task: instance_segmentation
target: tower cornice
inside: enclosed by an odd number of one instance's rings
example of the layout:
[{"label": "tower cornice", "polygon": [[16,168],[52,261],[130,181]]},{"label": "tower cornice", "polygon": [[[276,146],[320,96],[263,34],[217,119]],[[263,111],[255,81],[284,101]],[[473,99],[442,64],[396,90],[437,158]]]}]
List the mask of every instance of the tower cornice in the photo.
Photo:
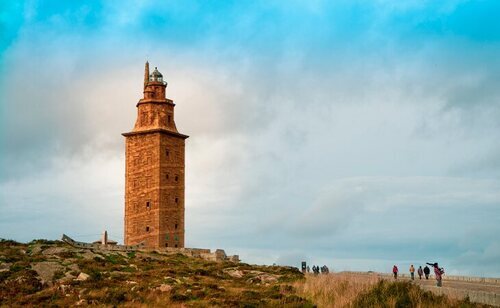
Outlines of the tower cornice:
[{"label": "tower cornice", "polygon": [[163,99],[144,99],[144,98],[139,100],[136,106],[137,108],[139,105],[146,104],[165,104],[170,105],[174,107],[175,105],[173,102],[173,100],[167,98]]},{"label": "tower cornice", "polygon": [[176,132],[161,128],[153,128],[155,129],[150,129],[134,131],[123,133],[121,134],[126,137],[137,135],[145,134],[158,133],[162,133],[175,137],[183,139],[185,139],[189,138],[189,136]]}]

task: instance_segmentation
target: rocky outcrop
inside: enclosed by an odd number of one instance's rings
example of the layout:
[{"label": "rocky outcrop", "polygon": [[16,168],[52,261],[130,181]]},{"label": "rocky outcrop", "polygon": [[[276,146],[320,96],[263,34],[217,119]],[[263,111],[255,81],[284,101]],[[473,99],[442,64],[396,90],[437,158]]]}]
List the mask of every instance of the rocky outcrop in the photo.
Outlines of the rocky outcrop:
[{"label": "rocky outcrop", "polygon": [[51,285],[54,277],[57,272],[62,273],[65,268],[65,267],[60,264],[61,263],[46,261],[48,262],[41,262],[33,264],[31,267],[38,275],[41,279],[42,284],[46,284]]}]

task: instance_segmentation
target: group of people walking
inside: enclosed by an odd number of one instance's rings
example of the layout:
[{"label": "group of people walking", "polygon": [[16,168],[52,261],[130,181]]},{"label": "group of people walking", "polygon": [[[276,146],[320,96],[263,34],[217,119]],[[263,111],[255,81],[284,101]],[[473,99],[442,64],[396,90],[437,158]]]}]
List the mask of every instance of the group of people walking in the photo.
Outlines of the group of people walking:
[{"label": "group of people walking", "polygon": [[[444,273],[444,269],[439,267],[438,262],[434,263],[425,263],[428,264],[423,268],[420,265],[417,271],[419,278],[421,280],[423,275],[427,281],[429,278],[430,273],[430,269],[427,265],[433,266],[435,277],[437,282],[437,286],[440,287],[442,286],[442,276]],[[414,280],[415,278],[415,268],[412,263],[409,269],[411,279]],[[394,280],[398,278],[399,269],[395,264],[393,267],[393,272]]]},{"label": "group of people walking", "polygon": [[[318,275],[319,273],[324,274],[328,274],[329,272],[329,270],[327,266],[325,265],[321,267],[317,266],[318,265],[313,265],[312,270],[315,275]],[[309,274],[310,270],[309,266],[307,266],[307,267],[307,271]]]}]

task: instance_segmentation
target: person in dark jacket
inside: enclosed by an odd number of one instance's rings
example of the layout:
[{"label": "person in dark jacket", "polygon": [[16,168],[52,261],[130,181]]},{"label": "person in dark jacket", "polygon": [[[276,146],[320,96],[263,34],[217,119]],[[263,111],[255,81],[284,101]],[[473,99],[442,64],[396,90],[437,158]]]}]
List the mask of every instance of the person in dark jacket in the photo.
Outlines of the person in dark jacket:
[{"label": "person in dark jacket", "polygon": [[420,265],[417,271],[420,281],[421,280],[423,275],[423,270],[421,266]]},{"label": "person in dark jacket", "polygon": [[425,279],[428,280],[430,272],[430,270],[428,266],[425,266],[423,270],[424,271]]}]

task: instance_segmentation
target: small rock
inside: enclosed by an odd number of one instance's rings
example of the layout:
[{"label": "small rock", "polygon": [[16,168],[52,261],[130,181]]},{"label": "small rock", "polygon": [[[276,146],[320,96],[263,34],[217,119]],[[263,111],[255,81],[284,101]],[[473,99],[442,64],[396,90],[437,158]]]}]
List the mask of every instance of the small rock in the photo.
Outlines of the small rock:
[{"label": "small rock", "polygon": [[[109,273],[111,278],[115,278],[120,277],[129,276],[133,273],[127,272],[113,271]],[[104,272],[103,273],[104,275]]]},{"label": "small rock", "polygon": [[275,275],[271,275],[267,274],[269,275],[261,275],[260,278],[261,282],[266,283],[274,283],[278,281],[278,279]]},{"label": "small rock", "polygon": [[42,254],[45,255],[53,255],[68,251],[68,249],[63,247],[50,247],[50,248],[43,250]]},{"label": "small rock", "polygon": [[31,248],[30,255],[34,255],[39,254],[42,250],[41,246],[40,244],[36,244]]},{"label": "small rock", "polygon": [[157,289],[162,292],[170,292],[172,290],[172,286],[171,286],[167,284],[163,284],[161,285],[157,288]]},{"label": "small rock", "polygon": [[250,283],[254,283],[257,285],[274,283],[278,282],[280,275],[276,275],[264,273],[260,272],[262,273],[258,275],[248,279],[247,282]]},{"label": "small rock", "polygon": [[135,281],[127,281],[124,283],[134,285],[138,283]]},{"label": "small rock", "polygon": [[75,303],[76,306],[87,305],[87,300],[85,299],[81,299]]},{"label": "small rock", "polygon": [[66,275],[65,276],[59,279],[58,280],[59,283],[68,283],[75,279],[77,277],[73,275],[68,272],[64,274]]},{"label": "small rock", "polygon": [[85,250],[81,255],[84,259],[89,260],[94,260],[94,258],[99,258],[97,259],[105,260],[103,259],[105,258],[98,254],[96,254],[88,250]]},{"label": "small rock", "polygon": [[91,277],[88,274],[81,272],[76,279],[78,281],[85,281],[89,279]]},{"label": "small rock", "polygon": [[80,271],[80,269],[78,265],[73,263],[74,264],[67,265],[67,268],[73,271],[78,272]]},{"label": "small rock", "polygon": [[10,263],[0,263],[0,272],[9,271],[12,264]]},{"label": "small rock", "polygon": [[63,294],[65,294],[70,290],[71,286],[69,285],[63,285],[65,284],[61,285],[57,288],[61,291],[62,291]]}]

